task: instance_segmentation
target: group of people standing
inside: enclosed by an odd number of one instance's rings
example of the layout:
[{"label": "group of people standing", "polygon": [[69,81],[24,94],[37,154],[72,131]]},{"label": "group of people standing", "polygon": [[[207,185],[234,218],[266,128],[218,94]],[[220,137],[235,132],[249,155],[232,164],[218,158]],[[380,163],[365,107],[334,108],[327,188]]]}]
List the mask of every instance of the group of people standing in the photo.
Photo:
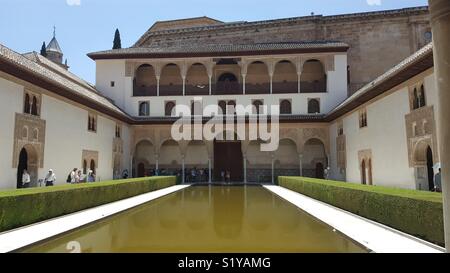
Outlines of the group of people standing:
[{"label": "group of people standing", "polygon": [[197,169],[197,167],[195,167],[191,169],[186,171],[185,174],[185,181],[189,183],[200,182],[207,182],[209,179],[209,170],[207,169],[202,169],[204,168]]},{"label": "group of people standing", "polygon": [[69,174],[66,181],[68,183],[77,184],[75,183],[94,182],[96,181],[95,172],[94,174],[93,170],[88,170],[87,174],[83,174],[82,170],[77,168],[74,168]]},{"label": "group of people standing", "polygon": [[[56,176],[52,169],[50,169],[43,180],[44,183],[45,181],[45,186],[53,186],[56,181]],[[24,169],[22,175],[22,188],[29,188],[31,185],[31,179],[30,174],[27,169]]]}]

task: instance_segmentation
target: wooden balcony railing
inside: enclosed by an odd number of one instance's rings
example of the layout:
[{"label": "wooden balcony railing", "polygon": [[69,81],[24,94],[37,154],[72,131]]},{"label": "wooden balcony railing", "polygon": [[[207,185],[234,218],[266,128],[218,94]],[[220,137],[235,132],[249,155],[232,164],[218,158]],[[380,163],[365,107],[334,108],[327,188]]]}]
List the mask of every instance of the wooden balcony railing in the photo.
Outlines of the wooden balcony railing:
[{"label": "wooden balcony railing", "polygon": [[252,84],[246,83],[246,87],[245,92],[247,94],[270,94],[270,83],[256,84]]},{"label": "wooden balcony railing", "polygon": [[185,88],[185,94],[188,95],[195,95],[193,96],[200,95],[209,95],[209,85],[202,85],[204,86],[196,85],[186,85]]},{"label": "wooden balcony railing", "polygon": [[183,85],[160,85],[159,95],[162,96],[182,96],[183,94]]},{"label": "wooden balcony railing", "polygon": [[242,86],[240,83],[234,82],[218,82],[220,83],[213,84],[212,87],[212,94],[215,95],[225,95],[240,94],[244,93],[242,91]]},{"label": "wooden balcony railing", "polygon": [[157,94],[157,86],[143,86],[139,87],[135,85],[133,87],[133,96],[156,96]]},{"label": "wooden balcony railing", "polygon": [[293,93],[298,93],[298,82],[273,82],[272,85],[272,93],[274,94]]},{"label": "wooden balcony railing", "polygon": [[327,92],[327,89],[326,80],[324,79],[320,81],[310,82],[306,82],[302,81],[300,84],[301,88],[301,93],[323,93]]},{"label": "wooden balcony railing", "polygon": [[[234,82],[228,82],[224,83],[216,83],[211,86],[211,95],[236,95],[243,94],[242,84]],[[300,83],[301,93],[327,93],[327,86],[326,81],[324,78],[323,80],[314,82],[307,82],[303,81]],[[272,85],[272,94],[281,94],[298,93],[298,82],[274,82]],[[160,85],[159,96],[183,96],[183,85]],[[270,94],[270,83],[256,84],[252,84],[246,83],[245,94]],[[157,96],[157,86],[143,86],[139,87],[133,84],[133,96]],[[185,85],[185,95],[209,95],[209,86],[207,85],[203,86]]]}]

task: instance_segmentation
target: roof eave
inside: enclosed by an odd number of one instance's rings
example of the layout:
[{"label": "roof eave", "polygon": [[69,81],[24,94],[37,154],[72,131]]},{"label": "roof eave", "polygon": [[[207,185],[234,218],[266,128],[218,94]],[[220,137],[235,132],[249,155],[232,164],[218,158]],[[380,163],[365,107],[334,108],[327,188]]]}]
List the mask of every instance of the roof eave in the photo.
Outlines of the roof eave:
[{"label": "roof eave", "polygon": [[348,52],[350,46],[341,46],[337,47],[323,47],[313,48],[291,49],[279,49],[267,50],[245,51],[211,52],[183,52],[161,53],[108,53],[96,52],[87,54],[87,56],[93,60],[112,59],[145,59],[168,58],[176,58],[199,57],[211,57],[244,56],[275,55],[293,54],[310,53],[339,53]]},{"label": "roof eave", "polygon": [[431,50],[410,63],[398,71],[397,71],[388,77],[370,87],[362,93],[353,98],[350,97],[347,102],[345,101],[339,106],[326,115],[325,121],[331,122],[352,111],[362,105],[403,83],[417,75],[433,67],[434,66],[433,51]]},{"label": "roof eave", "polygon": [[115,111],[106,107],[94,100],[80,95],[75,93],[70,89],[66,87],[57,84],[47,79],[27,70],[16,65],[6,60],[0,58],[0,70],[14,77],[24,81],[28,82],[46,90],[53,93],[66,98],[70,100],[81,104],[124,122],[133,122],[132,118],[126,114]]}]

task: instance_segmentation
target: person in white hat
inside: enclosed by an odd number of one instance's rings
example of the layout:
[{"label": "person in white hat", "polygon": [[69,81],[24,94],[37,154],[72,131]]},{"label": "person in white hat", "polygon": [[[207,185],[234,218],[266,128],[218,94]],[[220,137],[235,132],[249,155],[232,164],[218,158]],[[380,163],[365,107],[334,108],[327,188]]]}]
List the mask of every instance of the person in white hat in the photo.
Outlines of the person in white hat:
[{"label": "person in white hat", "polygon": [[95,175],[93,171],[94,170],[90,170],[88,171],[87,182],[95,182]]},{"label": "person in white hat", "polygon": [[52,169],[50,169],[45,177],[44,181],[45,181],[46,186],[53,186],[56,180],[56,178],[55,174]]}]

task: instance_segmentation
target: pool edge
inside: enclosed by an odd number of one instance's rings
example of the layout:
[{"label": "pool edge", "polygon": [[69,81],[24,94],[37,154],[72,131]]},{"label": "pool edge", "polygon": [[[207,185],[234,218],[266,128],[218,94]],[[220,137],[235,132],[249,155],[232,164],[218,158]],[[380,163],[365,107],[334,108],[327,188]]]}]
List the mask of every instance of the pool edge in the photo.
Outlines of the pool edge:
[{"label": "pool edge", "polygon": [[431,243],[394,229],[373,221],[338,208],[282,187],[273,185],[263,185],[264,188],[304,211],[317,219],[334,228],[341,233],[370,250],[377,253],[443,253],[445,249]]},{"label": "pool edge", "polygon": [[0,233],[0,253],[12,252],[48,239],[81,227],[100,220],[121,212],[138,206],[156,199],[184,189],[192,185],[176,185],[170,187],[146,193],[132,197],[73,213],[64,216],[58,217],[37,223],[22,227]]}]

